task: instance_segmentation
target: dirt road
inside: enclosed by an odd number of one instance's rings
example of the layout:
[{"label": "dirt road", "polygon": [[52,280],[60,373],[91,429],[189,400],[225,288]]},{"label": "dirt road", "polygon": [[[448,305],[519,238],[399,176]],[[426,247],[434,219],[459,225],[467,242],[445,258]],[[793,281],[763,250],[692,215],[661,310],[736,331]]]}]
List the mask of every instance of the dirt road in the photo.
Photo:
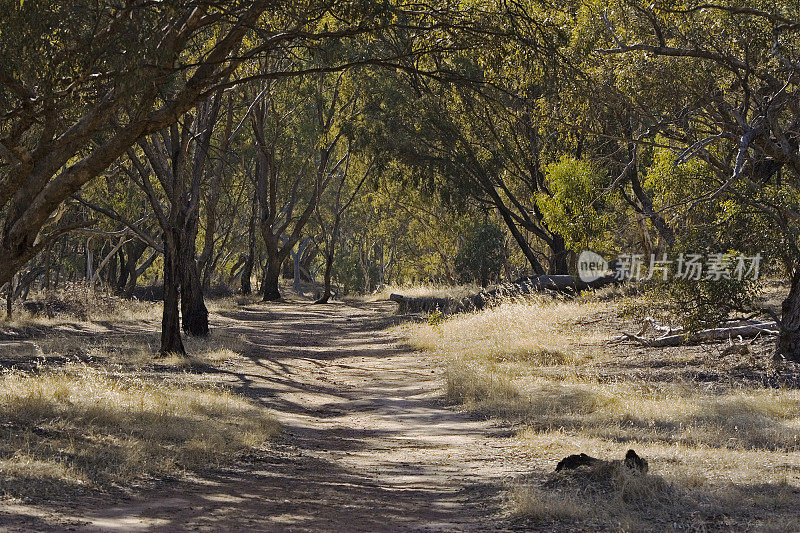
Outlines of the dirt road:
[{"label": "dirt road", "polygon": [[504,530],[503,489],[509,481],[531,469],[509,431],[446,406],[441,399],[441,369],[403,345],[402,339],[385,330],[392,320],[389,304],[311,306],[300,302],[249,306],[216,318],[214,326],[240,335],[248,342],[244,357],[228,362],[217,377],[238,392],[250,397],[272,412],[285,429],[270,449],[253,454],[227,469],[164,482],[122,503],[76,502],[75,508],[57,513],[31,508],[14,511],[29,517],[28,526],[37,529],[48,524],[84,531],[357,531],[369,530],[476,531]]}]

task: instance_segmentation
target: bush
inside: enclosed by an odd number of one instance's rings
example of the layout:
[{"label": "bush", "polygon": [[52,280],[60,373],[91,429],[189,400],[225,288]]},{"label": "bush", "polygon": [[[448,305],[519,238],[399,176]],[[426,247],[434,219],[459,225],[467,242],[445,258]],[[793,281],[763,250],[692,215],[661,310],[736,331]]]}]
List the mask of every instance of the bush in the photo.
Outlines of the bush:
[{"label": "bush", "polygon": [[675,280],[667,284],[662,296],[667,299],[670,313],[685,328],[690,331],[696,331],[701,329],[717,327],[734,313],[750,313],[756,310],[755,300],[759,292],[759,286],[756,281],[731,279],[709,280]]},{"label": "bush", "polygon": [[[761,289],[759,280],[730,278],[710,279],[704,276],[700,279],[688,279],[672,277],[667,281],[649,281],[644,284],[644,294],[649,303],[643,311],[654,316],[661,315],[682,326],[689,331],[697,331],[703,329],[717,327],[735,313],[747,314],[758,310],[756,301]],[[738,252],[729,251],[725,254],[730,258],[738,257]]]}]

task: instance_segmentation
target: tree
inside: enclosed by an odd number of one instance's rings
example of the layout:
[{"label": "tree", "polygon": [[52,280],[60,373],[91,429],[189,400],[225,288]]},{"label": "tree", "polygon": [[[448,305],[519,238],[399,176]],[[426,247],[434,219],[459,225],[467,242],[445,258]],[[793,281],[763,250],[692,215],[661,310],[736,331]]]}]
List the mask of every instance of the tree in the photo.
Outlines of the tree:
[{"label": "tree", "polygon": [[315,208],[316,218],[322,237],[324,248],[323,254],[324,258],[323,293],[315,303],[322,304],[327,303],[332,296],[331,287],[336,247],[339,243],[342,218],[344,214],[354,202],[374,167],[374,158],[367,162],[363,169],[360,169],[360,177],[354,181],[350,171],[352,155],[349,146],[346,150],[345,163],[338,173],[335,188],[331,193],[331,197],[325,206],[329,211],[328,221],[323,214],[322,201]]},{"label": "tree", "polygon": [[[347,158],[346,153],[333,162],[331,159],[342,137],[341,131],[337,131],[337,122],[342,114],[351,112],[353,99],[340,94],[344,74],[330,77],[320,75],[311,80],[291,80],[288,85],[268,82],[262,87],[250,114],[257,151],[255,170],[256,197],[260,210],[259,224],[267,255],[263,287],[263,301],[281,299],[278,284],[281,266],[297,243],[305,226],[313,214],[320,197]],[[305,105],[294,100],[295,90],[307,97],[309,103]]]},{"label": "tree", "polygon": [[99,175],[141,137],[165,128],[207,96],[209,90],[230,75],[242,60],[255,53],[277,46],[289,36],[256,44],[244,51],[239,47],[271,2],[227,2],[223,12],[215,2],[130,3],[118,10],[108,3],[98,9],[93,1],[43,3],[35,2],[5,3],[0,14],[4,22],[0,64],[0,97],[3,119],[0,129],[0,210],[0,250],[5,258],[0,267],[0,284],[7,282],[17,269],[72,226],[59,225],[53,214],[61,204],[89,181]]},{"label": "tree", "polygon": [[[682,9],[660,1],[649,7],[625,0],[608,5],[586,7],[586,20],[592,21],[585,31],[596,39],[593,69],[602,77],[613,71],[617,79],[626,79],[627,90],[610,89],[615,99],[630,102],[642,126],[630,139],[641,144],[659,135],[666,146],[676,151],[676,165],[697,158],[711,171],[703,186],[686,192],[688,199],[681,207],[689,211],[729,200],[757,211],[778,231],[798,264],[798,185],[800,176],[800,109],[797,105],[800,50],[800,21],[788,14],[793,12],[785,3],[741,6],[727,3],[689,5]],[[781,328],[776,354],[800,361],[800,270],[794,268],[790,293],[782,304]]]},{"label": "tree", "polygon": [[478,281],[482,287],[486,287],[492,279],[497,280],[506,258],[505,245],[505,236],[499,228],[490,224],[479,224],[473,228],[471,232],[465,239],[455,259],[456,269],[465,281]]},{"label": "tree", "polygon": [[[444,197],[463,204],[466,200],[495,209],[536,274],[566,272],[566,251],[563,238],[547,226],[532,197],[538,192],[547,192],[539,164],[539,150],[536,130],[529,115],[520,110],[525,105],[523,101],[502,95],[491,98],[473,88],[470,83],[478,85],[489,83],[473,62],[466,65],[471,82],[462,87],[451,84],[431,83],[424,86],[424,92],[395,79],[378,74],[372,78],[379,88],[370,92],[381,96],[368,104],[363,136],[380,143],[378,150],[393,155],[406,166],[414,169],[417,183],[430,189],[438,189]],[[550,250],[547,269],[543,264],[542,257],[525,236],[528,231]],[[384,105],[386,97],[393,105]]]},{"label": "tree", "polygon": [[610,240],[608,232],[609,226],[608,214],[603,213],[602,199],[595,196],[596,191],[604,186],[602,173],[590,162],[564,157],[558,162],[552,163],[544,169],[550,194],[540,193],[536,196],[537,204],[548,227],[554,228],[565,240],[566,245],[576,253],[586,249],[601,251]]}]

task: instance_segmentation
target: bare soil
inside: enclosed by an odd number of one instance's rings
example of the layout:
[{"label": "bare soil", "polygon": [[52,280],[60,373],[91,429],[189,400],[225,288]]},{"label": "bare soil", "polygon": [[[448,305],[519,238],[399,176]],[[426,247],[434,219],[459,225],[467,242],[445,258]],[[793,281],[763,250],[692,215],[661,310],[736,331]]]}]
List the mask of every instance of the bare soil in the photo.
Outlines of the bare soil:
[{"label": "bare soil", "polygon": [[243,336],[247,347],[242,356],[186,376],[205,382],[222,383],[264,405],[283,425],[283,432],[268,449],[255,451],[225,469],[211,469],[176,479],[145,482],[138,490],[99,494],[90,492],[71,502],[0,500],[0,531],[58,530],[95,531],[334,531],[416,530],[427,531],[499,531],[513,525],[504,518],[504,493],[509,483],[533,469],[522,446],[509,429],[445,405],[441,397],[442,371],[434,361],[414,352],[386,327],[396,321],[393,303],[311,305],[294,302],[251,305],[213,317],[213,329]]}]

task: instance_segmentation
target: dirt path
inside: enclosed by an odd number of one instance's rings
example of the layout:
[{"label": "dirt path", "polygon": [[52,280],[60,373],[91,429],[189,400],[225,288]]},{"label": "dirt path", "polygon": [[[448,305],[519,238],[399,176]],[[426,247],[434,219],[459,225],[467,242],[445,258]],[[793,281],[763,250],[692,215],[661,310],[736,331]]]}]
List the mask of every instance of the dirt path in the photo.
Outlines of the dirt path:
[{"label": "dirt path", "polygon": [[[249,342],[245,357],[226,365],[220,377],[235,389],[261,403],[278,418],[285,430],[270,449],[253,455],[227,469],[162,484],[128,501],[107,506],[77,501],[74,509],[58,517],[59,528],[69,525],[79,531],[311,531],[407,530],[442,531],[502,530],[503,488],[511,479],[532,470],[509,431],[444,406],[440,397],[442,375],[440,369],[402,345],[402,340],[384,330],[391,322],[391,308],[387,304],[314,306],[294,303],[252,306],[226,314],[214,325],[242,335]],[[36,510],[28,510],[32,526],[53,523],[51,513],[35,516]]]}]

